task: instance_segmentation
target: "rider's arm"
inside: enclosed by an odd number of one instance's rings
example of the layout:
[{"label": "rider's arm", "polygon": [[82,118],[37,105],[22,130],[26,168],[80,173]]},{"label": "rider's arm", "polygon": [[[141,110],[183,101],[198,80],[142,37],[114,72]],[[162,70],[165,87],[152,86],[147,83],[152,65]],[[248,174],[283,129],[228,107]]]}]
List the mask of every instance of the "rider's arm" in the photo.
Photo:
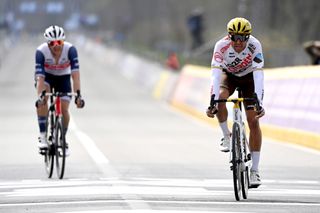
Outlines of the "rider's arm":
[{"label": "rider's arm", "polygon": [[45,61],[43,53],[41,51],[37,50],[36,52],[35,59],[35,77],[37,89],[37,93],[40,95],[43,90],[45,90],[44,77],[45,79],[44,61]]},{"label": "rider's arm", "polygon": [[261,105],[263,104],[264,88],[264,74],[262,69],[258,69],[253,72],[254,84],[254,89],[255,93],[256,93]]},{"label": "rider's arm", "polygon": [[80,76],[79,67],[78,56],[76,48],[73,46],[69,48],[68,57],[70,61],[71,69],[71,74],[73,85],[73,91],[77,91],[80,90]]},{"label": "rider's arm", "polygon": [[216,43],[214,48],[213,55],[211,63],[212,79],[211,91],[211,95],[215,95],[214,97],[215,100],[219,99],[220,82],[222,73],[222,68],[224,57],[222,51],[221,53],[221,49],[224,45],[220,41]]},{"label": "rider's arm", "polygon": [[255,44],[256,48],[255,53],[253,56],[253,67],[254,89],[255,93],[256,93],[261,105],[263,104],[264,88],[264,75],[263,70],[264,62],[264,58],[263,56],[261,43],[257,41]]},{"label": "rider's arm", "polygon": [[220,83],[222,71],[222,69],[217,67],[212,67],[212,82],[211,91],[211,95],[215,95],[214,97],[215,100],[219,99],[219,93]]}]

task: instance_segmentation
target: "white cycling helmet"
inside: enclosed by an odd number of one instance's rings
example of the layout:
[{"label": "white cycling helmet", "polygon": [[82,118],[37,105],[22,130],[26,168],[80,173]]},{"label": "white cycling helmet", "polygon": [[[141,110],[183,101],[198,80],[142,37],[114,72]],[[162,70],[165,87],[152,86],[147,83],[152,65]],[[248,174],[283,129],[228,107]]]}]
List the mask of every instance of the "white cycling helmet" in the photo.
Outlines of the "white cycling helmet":
[{"label": "white cycling helmet", "polygon": [[47,40],[47,41],[64,40],[65,40],[65,34],[63,28],[56,25],[53,25],[49,27],[45,30],[44,36]]}]

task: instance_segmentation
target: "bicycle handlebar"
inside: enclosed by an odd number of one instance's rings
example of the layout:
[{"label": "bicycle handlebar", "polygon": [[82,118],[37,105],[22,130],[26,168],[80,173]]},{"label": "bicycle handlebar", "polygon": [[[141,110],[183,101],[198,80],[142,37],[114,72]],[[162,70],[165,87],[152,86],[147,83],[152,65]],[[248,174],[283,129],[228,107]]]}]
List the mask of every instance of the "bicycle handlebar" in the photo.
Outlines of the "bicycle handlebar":
[{"label": "bicycle handlebar", "polygon": [[40,98],[44,98],[46,96],[53,96],[57,97],[70,96],[78,96],[78,93],[73,93],[67,92],[69,93],[61,92],[57,92],[51,93],[53,92],[46,92],[45,90],[41,93]]},{"label": "bicycle handlebar", "polygon": [[[78,89],[76,93],[69,92],[65,93],[66,92],[46,92],[46,90],[43,90],[40,95],[38,100],[36,101],[35,106],[37,107],[39,106],[39,102],[45,101],[44,100],[45,95],[46,96],[50,96],[59,97],[68,96],[81,97],[80,92]],[[82,99],[81,102],[82,107],[84,106],[84,102]]]},{"label": "bicycle handlebar", "polygon": [[234,98],[222,99],[214,100],[215,96],[214,93],[211,97],[210,103],[210,107],[214,107],[217,103],[234,102],[232,103],[241,102],[246,102],[253,101],[254,103],[255,108],[256,106],[256,111],[257,111],[261,110],[261,106],[256,93],[254,93],[254,97],[252,98]]}]

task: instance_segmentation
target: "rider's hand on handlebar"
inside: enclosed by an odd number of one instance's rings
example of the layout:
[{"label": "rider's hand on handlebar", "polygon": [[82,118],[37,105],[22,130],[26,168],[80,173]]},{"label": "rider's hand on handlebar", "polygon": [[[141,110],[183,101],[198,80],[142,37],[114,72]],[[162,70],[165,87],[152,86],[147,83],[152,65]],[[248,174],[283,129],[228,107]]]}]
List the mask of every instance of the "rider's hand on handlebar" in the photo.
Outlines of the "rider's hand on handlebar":
[{"label": "rider's hand on handlebar", "polygon": [[75,98],[75,103],[77,106],[77,108],[83,108],[85,104],[85,102],[81,96],[79,89],[77,92],[77,96]]},{"label": "rider's hand on handlebar", "polygon": [[264,116],[265,115],[265,111],[263,107],[261,106],[260,105],[260,109],[256,111],[257,115],[256,114],[256,119],[258,119]]},{"label": "rider's hand on handlebar", "polygon": [[45,91],[46,93],[45,89],[39,96],[35,103],[35,105],[37,108],[46,104],[45,95]]},{"label": "rider's hand on handlebar", "polygon": [[207,116],[211,118],[214,118],[215,114],[218,112],[218,108],[217,110],[216,106],[209,106],[207,110],[206,111]]},{"label": "rider's hand on handlebar", "polygon": [[44,98],[38,98],[40,99],[36,100],[35,105],[37,107],[39,107],[45,105],[45,103],[46,103]]}]

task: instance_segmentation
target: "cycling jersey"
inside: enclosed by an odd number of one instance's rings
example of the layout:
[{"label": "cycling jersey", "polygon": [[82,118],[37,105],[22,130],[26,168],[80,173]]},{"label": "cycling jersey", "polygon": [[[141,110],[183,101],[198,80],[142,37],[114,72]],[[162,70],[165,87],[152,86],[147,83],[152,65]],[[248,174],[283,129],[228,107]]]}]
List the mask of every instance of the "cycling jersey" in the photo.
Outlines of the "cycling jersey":
[{"label": "cycling jersey", "polygon": [[70,43],[68,42],[64,42],[63,49],[57,65],[54,58],[49,48],[47,43],[44,43],[39,46],[36,51],[36,55],[35,59],[36,61],[35,72],[35,76],[41,76],[45,77],[47,72],[48,73],[55,76],[70,75],[71,73],[75,71],[79,71],[79,67],[77,51],[75,47]]},{"label": "cycling jersey", "polygon": [[227,37],[224,38],[218,41],[215,46],[212,60],[211,65],[212,68],[221,68],[227,72],[231,73],[236,76],[240,77],[245,75],[256,70],[263,68],[264,62],[261,45],[259,41],[254,37],[250,36],[245,49],[239,53],[236,52],[231,45],[231,40]]},{"label": "cycling jersey", "polygon": [[258,97],[262,105],[263,93],[263,73],[262,69],[264,64],[264,60],[262,52],[262,48],[260,42],[254,37],[250,35],[245,48],[242,52],[238,53],[235,51],[231,44],[231,40],[228,36],[218,41],[215,46],[214,50],[211,64],[212,70],[212,78],[213,84],[211,93],[215,95],[215,99],[218,99],[219,95],[219,90],[221,78],[222,71],[232,75],[236,77],[242,77],[248,74],[253,72],[254,84],[254,90]]}]

